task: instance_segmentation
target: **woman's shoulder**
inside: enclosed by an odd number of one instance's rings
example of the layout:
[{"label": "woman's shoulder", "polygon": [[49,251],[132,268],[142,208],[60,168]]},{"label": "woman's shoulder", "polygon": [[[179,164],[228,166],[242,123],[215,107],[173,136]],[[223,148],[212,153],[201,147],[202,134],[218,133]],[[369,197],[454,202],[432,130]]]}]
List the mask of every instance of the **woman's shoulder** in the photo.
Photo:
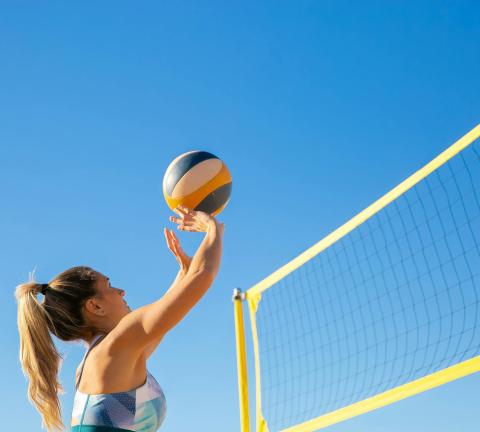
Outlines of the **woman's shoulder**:
[{"label": "woman's shoulder", "polygon": [[146,357],[142,353],[136,350],[130,349],[127,347],[120,348],[116,340],[117,336],[115,332],[111,332],[100,337],[95,347],[92,351],[96,350],[93,354],[97,358],[112,358],[110,359],[126,358],[137,361]]}]

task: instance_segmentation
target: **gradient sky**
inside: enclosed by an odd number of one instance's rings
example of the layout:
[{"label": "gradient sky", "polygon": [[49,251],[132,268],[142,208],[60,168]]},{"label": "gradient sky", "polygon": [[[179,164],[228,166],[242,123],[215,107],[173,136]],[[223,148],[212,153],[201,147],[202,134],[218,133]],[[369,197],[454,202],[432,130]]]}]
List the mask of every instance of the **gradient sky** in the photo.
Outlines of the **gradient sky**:
[{"label": "gradient sky", "polygon": [[[232,292],[235,287],[247,289],[321,239],[414,172],[480,122],[480,6],[477,1],[362,2],[300,1],[70,2],[0,2],[0,189],[3,200],[0,214],[2,323],[2,426],[4,430],[41,431],[41,418],[26,397],[27,383],[19,364],[14,289],[34,268],[41,283],[73,265],[89,265],[109,276],[114,286],[122,287],[132,309],[156,300],[170,287],[178,267],[163,238],[163,226],[173,227],[161,190],[164,169],[177,155],[190,150],[207,150],[224,159],[234,178],[231,202],[218,219],[226,224],[222,265],[215,284],[199,304],[165,339],[147,365],[164,389],[169,409],[161,432],[239,430]],[[332,432],[473,430],[478,423],[478,374],[329,428]],[[60,378],[66,393],[61,396],[64,423],[69,424],[74,392],[74,372],[85,351],[82,345],[54,340],[64,357]],[[203,235],[179,233],[184,249],[193,254]]]}]

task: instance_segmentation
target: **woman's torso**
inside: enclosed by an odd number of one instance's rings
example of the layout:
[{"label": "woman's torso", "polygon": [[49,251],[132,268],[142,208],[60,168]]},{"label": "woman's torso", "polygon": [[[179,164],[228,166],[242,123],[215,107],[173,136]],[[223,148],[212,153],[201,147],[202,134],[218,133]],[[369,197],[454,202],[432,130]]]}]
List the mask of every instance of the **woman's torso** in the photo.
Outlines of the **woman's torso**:
[{"label": "woman's torso", "polygon": [[146,362],[141,360],[134,362],[117,357],[113,359],[103,354],[101,348],[98,344],[105,335],[99,334],[91,342],[80,365],[76,385],[77,389],[72,413],[71,432],[133,431],[138,432],[153,432],[157,431],[164,419],[166,412],[166,403],[164,394],[159,384],[146,368]]}]

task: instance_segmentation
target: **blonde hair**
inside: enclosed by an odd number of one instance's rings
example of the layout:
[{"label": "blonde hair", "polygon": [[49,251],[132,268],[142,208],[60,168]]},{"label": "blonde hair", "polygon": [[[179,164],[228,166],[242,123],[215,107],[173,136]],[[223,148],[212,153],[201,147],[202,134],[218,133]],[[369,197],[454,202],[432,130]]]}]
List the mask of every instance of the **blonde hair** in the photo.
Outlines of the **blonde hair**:
[{"label": "blonde hair", "polygon": [[15,296],[18,306],[17,322],[20,340],[19,358],[23,372],[29,381],[28,390],[28,397],[42,416],[42,429],[45,425],[48,432],[55,430],[64,430],[65,426],[62,421],[60,402],[57,394],[64,394],[63,388],[58,380],[58,374],[63,358],[54,345],[50,332],[63,341],[87,340],[98,331],[86,323],[82,314],[83,305],[87,299],[96,295],[95,283],[99,274],[90,267],[81,266],[68,269],[57,276],[48,283],[43,302],[38,301],[37,295],[41,292],[42,284],[35,282],[33,272],[29,276],[29,281],[17,286],[15,290]]}]

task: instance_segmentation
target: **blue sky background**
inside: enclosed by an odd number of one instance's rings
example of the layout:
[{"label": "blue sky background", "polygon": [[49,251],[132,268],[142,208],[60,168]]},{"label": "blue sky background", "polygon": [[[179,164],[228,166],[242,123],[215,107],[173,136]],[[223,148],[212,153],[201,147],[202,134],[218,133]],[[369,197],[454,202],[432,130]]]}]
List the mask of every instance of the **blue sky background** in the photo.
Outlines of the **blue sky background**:
[{"label": "blue sky background", "polygon": [[[161,190],[163,172],[174,157],[186,151],[200,149],[214,153],[228,164],[234,180],[232,200],[218,219],[226,223],[222,267],[214,286],[184,321],[169,334],[147,365],[164,389],[169,409],[162,431],[228,431],[239,430],[234,333],[231,295],[234,287],[247,289],[358,213],[479,123],[480,115],[480,6],[475,1],[365,2],[324,1],[202,2],[31,2],[0,2],[0,189],[2,197],[0,267],[1,298],[3,305],[1,418],[4,430],[40,431],[40,416],[26,398],[27,383],[19,364],[14,289],[35,268],[40,283],[73,265],[89,265],[110,276],[113,285],[124,288],[129,306],[135,308],[161,297],[175,277],[178,265],[164,243],[163,226],[173,227]],[[478,423],[478,376],[472,376],[330,428],[331,432],[472,430]],[[74,392],[74,371],[84,353],[83,346],[55,341],[65,357],[60,378],[67,394],[61,396],[64,422],[69,425]],[[192,254],[200,242],[202,234],[179,233],[184,248]]]}]

